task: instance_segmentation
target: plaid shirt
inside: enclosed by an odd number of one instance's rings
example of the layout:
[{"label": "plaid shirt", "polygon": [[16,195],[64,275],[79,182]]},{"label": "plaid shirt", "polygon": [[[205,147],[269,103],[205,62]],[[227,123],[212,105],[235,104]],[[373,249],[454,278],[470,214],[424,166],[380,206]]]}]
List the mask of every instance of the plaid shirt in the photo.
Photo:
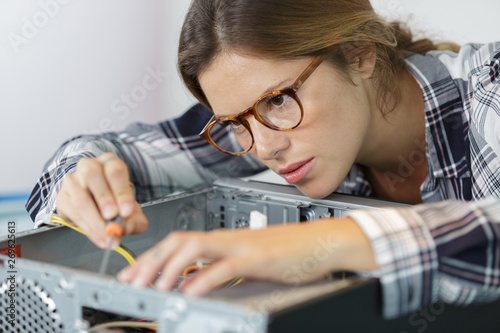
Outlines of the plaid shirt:
[{"label": "plaid shirt", "polygon": [[[427,56],[413,55],[407,58],[407,67],[418,82],[423,92],[426,124],[426,151],[428,175],[420,189],[424,204],[407,209],[395,209],[380,211],[356,211],[349,214],[362,228],[370,240],[380,269],[366,274],[379,277],[382,285],[385,317],[392,318],[439,300],[460,305],[497,299],[500,295],[500,56],[500,43],[485,45],[464,45],[458,54],[447,52],[430,52]],[[369,195],[371,190],[360,169],[353,168],[340,190],[354,194]],[[402,172],[411,172],[411,157],[402,162]],[[420,162],[417,151],[412,160],[416,163]],[[399,175],[393,175],[392,180],[397,181]]]},{"label": "plaid shirt", "polygon": [[[500,295],[500,152],[500,44],[463,46],[459,55],[447,52],[431,52],[427,56],[411,55],[407,58],[407,66],[422,88],[425,104],[428,176],[420,188],[424,204],[404,209],[371,210],[355,211],[350,213],[369,237],[380,269],[376,272],[366,272],[366,275],[379,277],[382,284],[385,316],[389,318],[410,312],[440,299],[451,303],[460,304],[497,299]],[[235,157],[221,153],[199,138],[198,134],[211,116],[210,112],[200,105],[196,105],[179,118],[152,125],[137,123],[131,125],[123,132],[77,137],[63,144],[46,166],[26,205],[27,209],[37,226],[47,221],[45,216],[55,211],[55,197],[65,175],[74,172],[78,160],[83,157],[94,157],[106,152],[114,152],[128,164],[132,183],[136,185],[138,201],[143,202],[155,199],[177,190],[184,190],[210,183],[217,177],[235,177],[248,176],[262,171],[266,168],[249,154]],[[337,191],[356,195],[371,196],[371,188],[359,167],[355,164]],[[414,156],[402,162],[402,173],[411,172],[412,165],[424,161],[416,150]],[[219,133],[228,140],[235,140],[229,133]],[[400,181],[400,175],[392,175],[390,179]]]}]

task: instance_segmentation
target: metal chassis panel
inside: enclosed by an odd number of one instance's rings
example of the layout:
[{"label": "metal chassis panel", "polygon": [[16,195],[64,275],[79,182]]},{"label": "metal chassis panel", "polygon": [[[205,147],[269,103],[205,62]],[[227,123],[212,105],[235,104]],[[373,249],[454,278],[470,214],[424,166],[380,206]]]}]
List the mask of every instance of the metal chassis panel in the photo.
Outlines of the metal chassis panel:
[{"label": "metal chassis panel", "polygon": [[[111,257],[111,275],[101,276],[96,273],[103,253],[85,237],[65,227],[48,227],[16,234],[16,243],[21,246],[21,258],[15,258],[15,269],[8,268],[9,257],[0,256],[0,304],[8,305],[12,298],[7,294],[11,286],[9,277],[15,276],[16,297],[23,301],[17,301],[16,316],[24,319],[14,328],[2,321],[0,327],[4,332],[14,332],[18,329],[28,330],[34,328],[44,331],[51,325],[50,332],[83,332],[89,327],[82,319],[82,309],[85,307],[135,318],[152,318],[159,321],[159,333],[207,331],[214,332],[267,332],[270,323],[282,313],[307,307],[322,299],[330,297],[356,286],[365,284],[368,280],[357,277],[328,281],[316,284],[292,287],[267,283],[245,283],[229,290],[218,290],[203,298],[190,299],[177,292],[159,292],[150,288],[140,289],[119,283],[112,276],[127,264],[116,254]],[[346,210],[390,206],[405,206],[402,204],[335,194],[323,200],[312,200],[302,195],[294,188],[286,186],[229,180],[198,190],[176,194],[142,205],[150,224],[145,234],[124,237],[122,242],[138,256],[173,230],[205,230],[244,227],[250,211],[256,209],[267,215],[271,224],[307,222],[312,219],[343,216]],[[0,248],[8,247],[8,239],[0,239]],[[272,298],[278,294],[286,301],[277,302]],[[0,310],[0,316],[8,316],[8,309]],[[36,306],[40,308],[37,315],[29,312]],[[262,305],[275,302],[271,307]]]}]

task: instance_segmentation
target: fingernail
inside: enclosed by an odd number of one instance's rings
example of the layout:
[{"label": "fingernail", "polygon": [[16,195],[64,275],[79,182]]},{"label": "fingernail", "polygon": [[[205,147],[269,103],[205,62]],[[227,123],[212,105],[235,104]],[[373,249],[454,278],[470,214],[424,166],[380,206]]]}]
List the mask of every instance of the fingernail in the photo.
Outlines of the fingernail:
[{"label": "fingernail", "polygon": [[200,292],[199,288],[195,285],[192,284],[188,286],[183,290],[182,291],[183,294],[189,297],[195,297],[199,296]]},{"label": "fingernail", "polygon": [[117,214],[117,209],[115,205],[113,204],[107,204],[102,208],[102,212],[101,212],[104,218],[107,220],[113,219]]},{"label": "fingernail", "polygon": [[163,279],[158,280],[155,284],[155,287],[160,290],[165,291],[167,288],[167,284],[165,280]]},{"label": "fingernail", "polygon": [[124,217],[126,217],[130,216],[133,212],[134,208],[134,204],[131,202],[125,202],[120,204],[120,215]]},{"label": "fingernail", "polygon": [[106,239],[102,239],[98,241],[98,246],[102,249],[106,249],[108,247],[108,243]]},{"label": "fingernail", "polygon": [[129,279],[131,274],[130,269],[126,268],[125,268],[117,274],[117,279],[123,282],[128,280]]},{"label": "fingernail", "polygon": [[147,283],[143,277],[136,277],[132,282],[132,286],[140,288],[144,287]]}]

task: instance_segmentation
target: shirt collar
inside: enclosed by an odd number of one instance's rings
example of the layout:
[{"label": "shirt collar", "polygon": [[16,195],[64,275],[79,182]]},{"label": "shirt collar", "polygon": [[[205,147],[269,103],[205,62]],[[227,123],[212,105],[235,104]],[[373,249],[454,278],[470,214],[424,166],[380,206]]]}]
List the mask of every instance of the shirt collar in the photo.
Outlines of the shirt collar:
[{"label": "shirt collar", "polygon": [[469,125],[463,109],[463,102],[456,83],[452,78],[444,64],[434,56],[413,54],[406,59],[407,68],[414,77],[422,90],[425,108],[427,160],[429,171],[436,178],[459,178],[470,177],[468,158],[469,150],[469,143],[467,135]]}]

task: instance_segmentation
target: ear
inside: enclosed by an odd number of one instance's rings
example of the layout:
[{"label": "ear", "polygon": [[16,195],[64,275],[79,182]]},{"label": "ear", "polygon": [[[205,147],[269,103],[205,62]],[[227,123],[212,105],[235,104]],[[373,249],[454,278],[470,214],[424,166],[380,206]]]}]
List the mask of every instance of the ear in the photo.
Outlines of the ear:
[{"label": "ear", "polygon": [[357,60],[353,62],[356,67],[356,71],[358,72],[361,79],[367,79],[371,78],[375,68],[376,60],[376,48],[374,44],[369,42],[359,42],[354,44],[355,56]]}]

